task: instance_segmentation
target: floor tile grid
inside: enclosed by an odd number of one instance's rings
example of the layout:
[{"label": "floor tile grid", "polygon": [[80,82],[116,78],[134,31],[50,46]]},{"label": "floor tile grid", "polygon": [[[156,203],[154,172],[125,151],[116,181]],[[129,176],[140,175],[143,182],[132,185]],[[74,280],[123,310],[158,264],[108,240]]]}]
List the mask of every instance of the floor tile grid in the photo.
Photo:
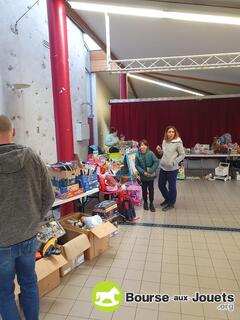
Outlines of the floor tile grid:
[{"label": "floor tile grid", "polygon": [[[239,297],[240,287],[240,278],[236,277],[235,269],[233,268],[232,264],[232,260],[229,259],[229,253],[230,255],[233,251],[234,248],[234,254],[236,251],[236,256],[238,259],[236,264],[239,270],[240,270],[240,250],[238,246],[239,244],[237,243],[235,238],[234,238],[231,233],[228,238],[228,250],[226,245],[226,241],[221,241],[223,235],[218,233],[219,241],[220,244],[221,242],[221,249],[224,256],[228,264],[228,268],[225,266],[227,265],[221,266],[227,269],[231,270],[234,276],[234,280],[237,286],[236,287],[236,291],[235,294],[236,298]],[[221,288],[221,280],[219,279],[224,279],[223,277],[219,278],[216,273],[216,277],[222,292],[223,291],[234,292],[234,290],[232,290]],[[237,298],[235,304],[240,306],[240,302]],[[230,282],[230,281],[226,276],[225,280]]]},{"label": "floor tile grid", "polygon": [[[227,263],[227,266],[225,263],[222,267],[224,268],[231,269],[234,275],[234,269],[233,271],[232,265],[228,257],[228,253],[223,245],[221,244],[221,251],[223,263],[225,259]],[[217,279],[219,284],[219,288],[221,287],[218,276],[217,277],[216,271],[215,273],[216,279]],[[212,260],[213,265],[214,265],[213,260],[214,262],[214,257],[213,259],[211,253],[210,256]],[[210,252],[209,244],[208,240],[207,243],[207,245]],[[236,283],[238,283],[236,276],[235,279]],[[221,237],[221,235],[217,234],[218,236],[219,237]],[[220,238],[219,239],[219,243],[221,243],[221,242]],[[214,266],[214,272],[215,270],[216,269]],[[240,289],[239,286],[238,284],[238,289]],[[205,236],[206,238],[206,233]],[[235,239],[234,242],[235,244]],[[224,290],[223,288],[222,290]],[[239,252],[240,254],[240,251]],[[226,279],[227,281],[227,278]]]},{"label": "floor tile grid", "polygon": [[[217,232],[213,232],[209,231],[211,232],[204,232],[202,233],[205,239],[205,240],[201,239],[203,245],[207,247],[207,251],[209,254],[208,261],[210,260],[213,270],[214,273],[212,279],[216,280],[217,284],[217,286],[213,289],[205,289],[204,291],[200,283],[200,278],[198,274],[198,277],[200,292],[209,293],[213,292],[220,293],[221,293],[219,280],[217,276],[215,267],[214,260],[217,261],[213,257],[211,253],[212,252],[214,247],[218,250],[219,250],[220,256],[223,256],[223,247],[218,245],[219,243],[219,237]],[[204,316],[206,320],[210,318],[209,314],[213,314],[213,315],[222,319],[228,319],[228,314],[225,312],[221,312],[216,310],[215,308],[217,308],[217,304],[212,305],[208,305],[204,304],[203,307]],[[207,278],[208,280],[208,273],[204,276],[206,280]],[[191,232],[192,240],[194,243],[193,238],[193,232]],[[196,256],[194,255],[196,263],[197,264]],[[209,278],[210,282],[211,278]],[[218,249],[221,248],[221,250]],[[208,286],[207,284],[206,287]]]},{"label": "floor tile grid", "polygon": [[[61,294],[68,285],[69,282],[72,275],[74,275],[74,271],[73,273],[72,271],[67,282],[65,278],[61,279],[65,282],[65,285],[54,300],[48,312],[43,318],[43,320],[48,320],[52,319],[53,320],[64,319],[64,315],[66,320],[67,319],[72,318],[75,318],[70,315],[73,310],[76,306],[76,303],[78,308],[79,301],[77,299],[77,295],[76,298],[69,298],[65,297],[63,298],[62,299]],[[65,315],[59,314],[57,308],[56,308],[51,311],[51,310],[56,302],[58,302],[62,305],[69,303],[69,308]],[[82,285],[72,285],[72,287],[78,288],[79,286],[79,294],[83,288],[87,280],[87,277],[86,279]],[[85,263],[88,265],[95,265],[93,264],[97,262],[92,260],[91,264],[88,262]],[[80,319],[79,316],[75,319]],[[83,318],[85,317],[81,318],[82,319],[85,319]],[[88,319],[88,318],[84,318],[86,319]]]},{"label": "floor tile grid", "polygon": [[[89,266],[89,268],[93,268],[96,264],[97,263],[97,259],[93,259],[93,260],[85,262],[84,266]],[[62,301],[65,300],[65,301],[69,300],[73,301],[73,303],[72,307],[69,311],[67,316],[66,317],[68,318],[76,302],[78,301],[76,296],[76,299],[70,299],[66,298],[62,299]],[[55,314],[53,313],[49,313],[48,315],[43,316],[42,320],[43,319],[53,316],[52,317],[60,318],[62,315]],[[59,297],[61,293],[64,289],[64,285],[63,288],[59,292],[58,297],[57,297],[53,300],[51,305],[49,309],[50,312],[51,312],[50,309],[56,301],[58,299],[60,299],[60,297]],[[87,280],[88,279],[90,275],[88,275],[88,276],[83,284],[82,283],[81,289],[83,289]],[[66,286],[68,284],[67,278],[63,278],[63,280],[65,283]],[[67,277],[69,278],[68,280],[70,280],[70,277],[75,273],[73,272]],[[80,266],[79,271],[81,268]],[[78,287],[77,284],[76,287]]]},{"label": "floor tile grid", "polygon": [[[138,243],[140,238],[141,240],[141,237],[138,237],[139,233],[140,235],[142,231],[143,230],[139,229],[137,231],[134,245],[135,246],[138,240]],[[135,309],[134,315],[134,319],[137,319],[137,315],[138,305]],[[148,246],[147,252],[148,252],[150,240],[150,236],[149,234],[148,241],[147,248]],[[134,247],[133,248],[132,253],[130,259],[129,258],[129,263],[130,263],[132,256],[133,258],[134,251]],[[126,280],[125,278],[128,268],[129,264],[128,264],[123,280],[123,281]],[[143,271],[141,279],[141,284],[142,282],[143,276],[144,272]],[[115,312],[112,319],[116,318],[115,317],[116,312]],[[145,262],[144,266],[145,268],[146,263],[146,259]],[[141,291],[141,286],[140,284],[140,290],[138,291]],[[144,268],[142,269],[144,270]],[[130,308],[129,306],[128,308]]]},{"label": "floor tile grid", "polygon": [[[144,305],[138,304],[136,308],[135,319],[136,320],[144,319],[143,318],[143,312],[148,312],[149,314],[152,310],[148,308],[144,308]],[[141,293],[155,293],[153,292],[142,292],[141,288],[142,288],[144,273],[146,271],[145,267],[146,268],[147,259],[150,246],[150,242],[152,238],[153,232],[153,228],[151,228],[151,231],[149,235],[149,239],[147,247],[146,256],[145,262],[141,279],[141,287],[140,289]],[[158,311],[153,313],[157,315],[157,320],[159,316],[159,305],[156,311]],[[160,276],[158,290],[160,293],[161,274]],[[161,255],[161,258],[163,254],[163,249]],[[162,259],[161,260],[161,267],[162,265]],[[150,272],[149,270],[148,272]],[[164,240],[163,241],[164,243]]]},{"label": "floor tile grid", "polygon": [[[180,305],[180,312],[181,318],[182,320],[188,316],[194,317],[195,315],[196,317],[195,311],[189,312],[189,309],[187,312],[185,306],[186,303],[188,307],[190,303],[191,304],[193,303],[191,302],[181,302]],[[188,240],[189,244],[189,249],[192,250],[194,261],[194,266],[197,271],[196,264],[197,266],[196,259],[194,253],[193,241],[192,234],[194,232],[190,231],[189,234]],[[194,288],[197,290],[195,291],[199,290],[199,282],[197,272],[195,277],[197,280],[197,288],[195,285]],[[184,286],[182,284],[181,281],[181,273],[179,273],[179,286],[180,288]],[[180,259],[180,255],[178,255],[178,259],[179,267],[181,263]],[[179,244],[179,240],[178,243],[178,250],[180,249]],[[181,292],[181,294],[188,294],[185,292]],[[186,283],[185,286],[188,287],[188,283]],[[194,287],[193,286],[192,283],[190,287]],[[191,292],[191,294],[194,294],[194,292]],[[197,231],[199,234],[201,233]],[[194,311],[194,308],[193,309]]]},{"label": "floor tile grid", "polygon": [[[198,236],[198,242],[194,242],[196,241],[196,232],[195,234],[192,230],[191,233],[191,240],[194,248],[194,243],[198,243],[196,244],[200,246],[196,249],[202,249],[206,252],[207,256],[208,257],[203,257],[209,261],[210,258],[211,262],[211,267],[214,270],[209,249],[209,248],[207,245],[206,232],[200,232],[199,230],[199,235],[201,235],[200,240]],[[196,256],[196,251],[194,251],[194,257],[197,271],[198,287],[198,291],[202,293],[207,293],[210,292],[212,290],[207,288],[207,292],[205,292],[206,290],[203,290],[203,288],[200,282],[200,277],[204,278],[206,276],[200,276],[199,271],[198,267],[197,269],[198,264],[197,255]],[[202,307],[203,316],[205,320],[209,319],[209,315],[206,312],[206,311],[203,304]],[[211,278],[216,279],[216,275],[215,270]],[[207,265],[206,268],[210,268],[210,264],[209,267]],[[210,231],[209,231],[210,233],[212,232]]]},{"label": "floor tile grid", "polygon": [[[185,320],[185,316],[183,314],[183,316]],[[209,319],[209,318],[208,317],[208,319]]]},{"label": "floor tile grid", "polygon": [[[135,245],[137,241],[141,239],[146,243],[146,239],[148,239],[148,244],[146,252],[145,260],[144,263],[143,270],[141,278],[141,287],[142,287],[144,272],[146,264],[147,253],[149,248],[150,243],[149,239],[151,238],[151,232],[148,232],[147,237],[145,236],[147,235],[142,234],[142,230],[140,228],[136,237]],[[142,313],[145,309],[142,310],[142,306],[140,305],[135,308],[135,313],[136,320],[140,314],[142,315]],[[133,246],[132,254],[129,261],[132,261],[132,258],[135,257],[134,254],[134,248]],[[126,278],[126,273],[125,274],[124,278],[127,282],[128,281]],[[127,265],[126,272],[130,269],[128,267]],[[147,309],[147,313],[148,311],[150,312],[152,311]],[[113,318],[115,319],[115,313]],[[141,311],[141,313],[140,313],[137,311]],[[126,307],[129,308],[131,307]],[[140,289],[139,291],[141,291]],[[137,261],[136,262],[137,264]]]},{"label": "floor tile grid", "polygon": [[[232,237],[237,248],[239,248],[240,238],[238,234],[233,234]],[[208,238],[206,236],[205,246],[207,243],[207,249],[206,251],[210,253],[211,252],[213,251],[213,246],[209,244]],[[235,276],[236,276],[236,268],[232,268],[232,264],[230,263],[230,259],[228,259],[228,261]],[[221,246],[224,247],[224,256],[228,258],[228,253],[223,245]],[[215,269],[213,265],[214,275],[214,279],[218,279]],[[204,235],[208,234],[212,235],[212,232],[207,231],[203,233]],[[211,255],[210,254],[212,266],[213,264],[214,258],[213,259]],[[185,320],[187,316],[183,315],[182,314],[182,318]],[[180,265],[180,259],[178,256],[178,265]],[[205,319],[209,320],[210,319],[209,317],[205,317]],[[194,253],[195,262],[196,264],[196,257]],[[221,238],[219,238],[219,243],[221,243]],[[195,243],[195,239],[194,238],[194,242],[192,238],[193,243]],[[117,253],[116,252],[115,258],[117,257]],[[152,216],[148,215],[150,216],[148,217],[154,217]],[[126,273],[126,272],[127,268],[125,271],[125,275]],[[227,233],[223,233],[224,235]],[[180,282],[179,280],[179,284],[180,286]],[[129,227],[132,228],[132,227],[133,226]],[[163,250],[162,253],[163,255]],[[180,275],[179,278],[180,280]],[[199,281],[199,276],[198,279]],[[212,212],[214,212],[213,210]],[[136,228],[135,226],[134,228]],[[141,228],[143,228],[142,226]],[[195,232],[194,230],[193,232]],[[231,260],[233,260],[232,258]],[[199,210],[200,212],[200,209]],[[218,213],[219,215],[219,212]],[[224,212],[223,213],[224,215]],[[130,232],[130,229],[129,230]],[[178,247],[179,249],[179,246]],[[133,255],[133,252],[132,253]],[[178,273],[179,275],[179,272]]]},{"label": "floor tile grid", "polygon": [[[232,238],[235,244],[236,248],[238,248],[238,253],[240,258],[240,234],[232,234]],[[232,268],[234,274],[240,288],[240,268],[238,267],[240,265],[240,261],[237,267]],[[240,305],[240,298],[236,303]],[[225,246],[224,249],[225,251]],[[239,298],[239,295],[238,296]]]},{"label": "floor tile grid", "polygon": [[[136,244],[139,238],[138,237],[139,233],[141,233],[141,229],[140,228],[136,228],[136,229],[133,236],[131,237],[135,238],[135,240],[132,248],[130,257],[127,265],[125,269],[124,277],[123,278],[122,283],[127,279],[125,278],[128,270],[129,270],[129,265],[132,260],[132,257],[134,253],[134,247]],[[134,311],[131,311],[134,318],[134,320],[136,316],[137,308],[134,308]],[[117,316],[117,312],[114,312],[112,316],[112,319],[118,319]],[[129,229],[125,236],[125,241],[128,236],[129,236],[129,232],[132,232]],[[125,305],[126,308],[131,308],[129,307],[128,307]],[[125,297],[124,298],[125,300]],[[130,310],[129,311],[130,313]]]},{"label": "floor tile grid", "polygon": [[[127,239],[123,237],[125,236],[121,236],[121,242],[120,240],[118,246],[117,244],[118,250],[115,255],[115,257],[113,261],[114,262],[115,259],[118,253],[121,249],[120,248],[124,240],[125,240]],[[94,318],[94,308],[91,314],[90,318],[95,320],[97,318]],[[112,268],[110,267],[108,272],[105,277],[105,279],[112,280],[111,279],[111,277],[108,279],[108,275],[110,271],[110,269]],[[108,319],[113,319],[114,315],[114,311],[112,314],[108,316]],[[121,231],[119,232],[128,233],[129,230],[127,230],[122,231],[124,230]],[[111,242],[111,246],[114,247],[116,246],[113,242]],[[125,271],[124,277],[126,273],[128,268],[126,266]],[[136,237],[134,243],[134,245],[136,241]],[[120,285],[121,285],[120,281],[118,281]],[[112,265],[111,266],[114,264],[112,263]],[[130,259],[129,260],[130,262]],[[123,280],[122,281],[123,283]]]},{"label": "floor tile grid", "polygon": [[[113,248],[115,249],[117,248],[121,245],[122,237],[121,238],[120,234],[118,238],[113,238],[111,242],[110,251],[112,247]],[[94,307],[94,305],[92,309],[92,310],[88,319],[96,319],[99,317],[95,316],[96,311]],[[100,259],[104,259],[108,253],[108,250],[99,257],[100,258],[96,258],[96,260],[95,267]],[[89,280],[92,276],[92,274],[90,274],[89,273],[88,278],[85,283],[86,284],[88,279]],[[106,281],[108,272],[103,278],[104,278]],[[113,253],[114,258],[116,257],[117,253],[117,251],[115,254]],[[112,319],[112,314],[110,318],[109,316],[108,319]],[[97,267],[101,268],[102,266],[100,265]],[[118,239],[118,241],[115,241],[115,239]],[[109,270],[111,267],[112,266],[109,266]],[[83,288],[84,290],[84,287]],[[99,318],[100,320],[100,317]]]},{"label": "floor tile grid", "polygon": [[[162,246],[163,250],[162,248],[161,259],[160,274],[160,284],[159,291],[161,294],[161,286],[162,278],[162,274],[161,270],[162,271],[163,264],[164,248],[165,242],[165,238],[164,236],[165,232],[163,229],[162,237],[159,238],[159,241],[161,238],[162,242]],[[158,318],[160,318],[160,305],[158,305]],[[154,234],[154,229],[152,228],[151,236],[152,235]]]},{"label": "floor tile grid", "polygon": [[[171,247],[168,246],[170,245],[169,241],[171,241],[176,244],[176,246],[172,248],[176,248],[178,254],[178,232],[179,231],[170,229],[171,230],[164,230],[163,235],[163,248],[171,248]],[[173,317],[178,317],[178,315],[180,320],[181,314],[174,310],[166,311],[165,310],[165,306],[160,303],[158,306],[158,319],[160,320],[164,319],[162,317],[163,314],[169,316],[169,319],[173,319]],[[168,285],[163,283],[162,275],[162,271],[161,273],[160,282],[160,293],[163,294],[167,294],[172,295],[172,293],[168,292],[163,292],[162,290],[163,286],[168,287]],[[172,264],[174,265],[178,264],[177,265],[178,272],[176,273],[178,277],[177,285],[180,291],[180,284],[179,263],[179,257],[177,253],[178,258],[177,263]],[[164,262],[164,249],[162,251],[162,257],[161,270],[162,270]],[[178,295],[178,292],[173,293]],[[169,233],[170,231],[170,235],[169,237]]]},{"label": "floor tile grid", "polygon": [[[232,227],[240,225],[240,217],[237,213],[237,209],[239,211],[240,206],[237,196],[238,186],[235,181],[225,184],[221,181],[210,182],[205,180],[198,180],[196,181],[186,180],[184,181],[178,181],[178,199],[176,209],[171,211],[171,214],[163,213],[159,207],[159,203],[161,202],[162,198],[157,188],[155,189],[156,199],[155,203],[157,211],[155,215],[150,215],[142,210],[138,211],[138,213],[142,219],[141,221],[150,222],[177,224],[185,224],[206,225],[215,227],[224,226]],[[161,219],[157,214],[161,213]]]}]

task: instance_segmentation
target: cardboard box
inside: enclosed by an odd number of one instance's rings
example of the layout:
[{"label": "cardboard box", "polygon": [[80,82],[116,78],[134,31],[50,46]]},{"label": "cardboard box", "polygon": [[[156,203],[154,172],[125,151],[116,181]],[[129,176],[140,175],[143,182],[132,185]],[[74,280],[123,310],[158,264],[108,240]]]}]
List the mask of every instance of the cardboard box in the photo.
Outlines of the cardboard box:
[{"label": "cardboard box", "polygon": [[77,267],[85,261],[84,256],[84,252],[88,249],[90,248],[90,243],[87,236],[85,234],[81,234],[71,231],[68,230],[66,234],[60,239],[59,240],[61,249],[64,256],[68,262],[66,265],[60,268],[60,273],[61,277],[65,276],[66,275],[75,268]]},{"label": "cardboard box", "polygon": [[66,216],[61,219],[60,222],[65,230],[76,232],[80,234],[84,234],[88,237],[90,244],[90,248],[84,252],[84,256],[86,260],[90,260],[98,256],[103,252],[109,247],[109,241],[110,235],[116,231],[117,231],[117,229],[114,225],[109,222],[106,222],[90,230],[71,225],[66,221],[69,219],[80,219],[82,215],[83,216],[88,216],[90,215],[79,213],[74,213]]},{"label": "cardboard box", "polygon": [[61,268],[60,269],[60,276],[63,277],[70,273],[73,270],[79,266],[83,263],[85,262],[85,260],[84,253],[83,253],[80,255],[70,262],[69,262],[64,266]]},{"label": "cardboard box", "polygon": [[60,171],[54,170],[54,169],[50,167],[48,170],[50,177],[54,177],[58,179],[75,178],[75,177],[80,175],[80,168],[78,168],[71,170],[65,170]]},{"label": "cardboard box", "polygon": [[[59,188],[53,187],[53,190],[55,194],[55,197],[58,199],[65,199],[73,197],[79,195],[83,193],[83,189],[79,187],[78,188],[77,190],[71,190],[67,191],[68,186],[67,188],[66,186],[66,190],[60,190]],[[64,192],[65,191],[67,192]]]},{"label": "cardboard box", "polygon": [[[38,280],[39,292],[39,296],[41,297],[51,291],[55,288],[60,284],[60,271],[59,273],[60,268],[67,264],[67,260],[62,256],[64,255],[51,255],[50,257],[44,258],[41,259],[36,262],[36,272]],[[15,282],[15,295],[18,295],[20,292],[20,288],[16,281]]]},{"label": "cardboard box", "polygon": [[40,297],[46,294],[55,288],[60,284],[60,271],[59,273],[60,268],[67,264],[67,260],[62,256],[64,255],[51,255],[50,257],[41,259],[40,260],[36,262],[36,271],[38,279],[39,287],[39,293]]}]

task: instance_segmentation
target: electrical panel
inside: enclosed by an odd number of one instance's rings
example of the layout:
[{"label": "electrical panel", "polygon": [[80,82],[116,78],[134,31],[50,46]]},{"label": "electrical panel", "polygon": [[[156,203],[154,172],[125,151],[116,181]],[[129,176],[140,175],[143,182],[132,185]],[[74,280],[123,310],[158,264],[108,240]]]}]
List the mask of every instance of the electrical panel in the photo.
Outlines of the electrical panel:
[{"label": "electrical panel", "polygon": [[76,141],[80,141],[89,140],[90,138],[90,134],[89,125],[87,124],[80,123],[76,123],[75,128]]}]

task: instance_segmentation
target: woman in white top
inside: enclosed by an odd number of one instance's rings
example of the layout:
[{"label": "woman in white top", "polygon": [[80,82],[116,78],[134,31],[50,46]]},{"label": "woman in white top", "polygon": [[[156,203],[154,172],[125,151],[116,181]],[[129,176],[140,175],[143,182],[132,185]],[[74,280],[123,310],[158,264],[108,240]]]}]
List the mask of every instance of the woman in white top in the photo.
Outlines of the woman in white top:
[{"label": "woman in white top", "polygon": [[160,166],[160,171],[158,185],[164,199],[164,200],[160,205],[164,208],[161,210],[166,211],[174,208],[177,196],[177,190],[176,185],[179,163],[185,158],[185,153],[182,141],[177,130],[174,126],[168,126],[165,131],[164,139],[162,144],[162,148],[159,146],[157,146],[157,151],[161,157]]}]

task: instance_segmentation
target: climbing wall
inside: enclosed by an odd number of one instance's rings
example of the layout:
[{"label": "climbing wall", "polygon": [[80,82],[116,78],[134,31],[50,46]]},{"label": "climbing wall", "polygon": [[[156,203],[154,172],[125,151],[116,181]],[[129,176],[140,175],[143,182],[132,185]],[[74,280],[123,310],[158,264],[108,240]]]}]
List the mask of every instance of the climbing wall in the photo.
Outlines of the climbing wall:
[{"label": "climbing wall", "polygon": [[[0,56],[0,112],[5,113],[12,118],[17,132],[16,142],[22,144],[32,147],[43,158],[45,162],[51,163],[56,161],[56,149],[55,132],[51,78],[51,71],[48,32],[46,1],[42,0],[31,9],[28,14],[19,21],[17,28],[18,34],[13,33],[11,29],[17,19],[36,1],[26,0],[19,1],[15,0],[7,1],[0,0],[1,12],[1,28],[0,41],[1,45]],[[86,91],[84,83],[85,71],[85,64],[84,50],[83,42],[81,32],[68,20],[69,56],[71,67],[70,75],[71,81],[71,89],[73,113],[73,124],[79,119],[86,121],[87,105],[81,104],[86,101]],[[75,142],[75,152],[81,155],[79,157],[85,159],[87,150],[87,142],[79,143]],[[29,85],[24,89],[24,85]]]}]

